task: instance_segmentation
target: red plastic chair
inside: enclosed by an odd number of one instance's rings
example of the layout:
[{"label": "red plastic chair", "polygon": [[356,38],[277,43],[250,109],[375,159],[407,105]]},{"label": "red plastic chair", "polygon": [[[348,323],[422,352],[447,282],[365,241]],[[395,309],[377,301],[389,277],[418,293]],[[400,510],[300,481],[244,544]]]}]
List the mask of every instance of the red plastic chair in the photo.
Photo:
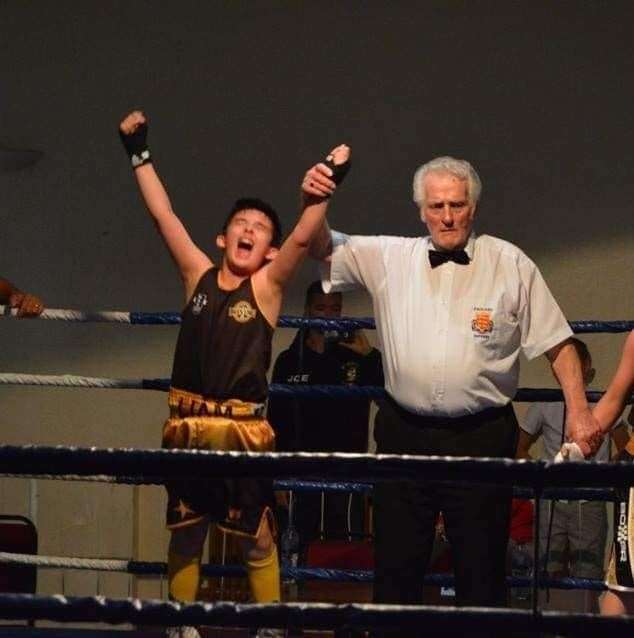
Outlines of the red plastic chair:
[{"label": "red plastic chair", "polygon": [[[6,552],[30,554],[37,555],[38,543],[37,531],[33,523],[26,516],[0,515],[0,551]],[[0,593],[35,593],[37,584],[37,566],[25,565],[16,565],[0,563]]]}]

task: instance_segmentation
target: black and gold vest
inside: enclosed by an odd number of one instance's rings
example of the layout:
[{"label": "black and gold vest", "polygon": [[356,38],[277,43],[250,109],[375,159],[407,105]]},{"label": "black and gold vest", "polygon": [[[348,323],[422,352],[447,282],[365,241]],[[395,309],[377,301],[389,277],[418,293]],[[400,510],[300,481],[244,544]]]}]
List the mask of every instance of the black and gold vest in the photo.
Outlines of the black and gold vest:
[{"label": "black and gold vest", "polygon": [[175,352],[171,380],[172,387],[199,394],[208,399],[223,400],[232,398],[252,402],[262,402],[266,399],[268,385],[266,375],[271,359],[271,343],[273,328],[262,314],[257,305],[253,291],[251,278],[245,279],[237,289],[229,291],[221,290],[218,285],[218,269],[214,267],[204,273],[197,285],[193,295],[182,313],[182,321]]}]

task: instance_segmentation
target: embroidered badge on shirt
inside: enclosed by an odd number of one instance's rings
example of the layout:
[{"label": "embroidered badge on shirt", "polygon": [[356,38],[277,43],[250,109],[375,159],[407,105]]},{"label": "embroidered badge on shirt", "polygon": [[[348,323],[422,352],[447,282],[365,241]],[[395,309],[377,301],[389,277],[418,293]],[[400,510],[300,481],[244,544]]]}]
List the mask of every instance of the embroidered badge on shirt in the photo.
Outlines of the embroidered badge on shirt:
[{"label": "embroidered badge on shirt", "polygon": [[239,323],[245,323],[255,318],[258,312],[254,309],[249,302],[244,300],[238,302],[229,308],[229,316]]},{"label": "embroidered badge on shirt", "polygon": [[492,308],[474,308],[474,316],[471,322],[471,326],[472,330],[476,336],[484,336],[493,331],[494,323],[491,317],[492,313]]},{"label": "embroidered badge on shirt", "polygon": [[207,295],[204,293],[199,293],[192,299],[192,314],[198,316],[201,312],[208,302]]}]

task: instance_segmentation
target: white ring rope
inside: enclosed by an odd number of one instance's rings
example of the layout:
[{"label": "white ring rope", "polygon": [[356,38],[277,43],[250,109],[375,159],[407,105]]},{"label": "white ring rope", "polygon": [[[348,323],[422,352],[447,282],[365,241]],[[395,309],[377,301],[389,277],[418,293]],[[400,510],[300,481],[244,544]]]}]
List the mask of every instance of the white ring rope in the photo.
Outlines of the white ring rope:
[{"label": "white ring rope", "polygon": [[[126,485],[127,484],[143,484],[141,479],[133,477],[125,477],[100,474],[96,475],[86,476],[75,474],[58,475],[50,474],[34,474],[30,475],[9,473],[0,473],[1,478],[14,478],[40,480],[57,480],[81,482],[105,483]],[[153,480],[158,477],[152,477]]]},{"label": "white ring rope", "polygon": [[93,377],[66,374],[64,375],[45,375],[14,373],[2,373],[0,376],[0,385],[21,385],[42,386],[95,388],[144,389],[143,380],[137,379],[124,379]]},{"label": "white ring rope", "polygon": [[[109,323],[131,323],[131,313],[122,311],[99,311],[89,312],[67,309],[54,309],[50,308],[43,311],[38,317],[39,319],[56,320],[71,322],[86,322]],[[17,309],[6,306],[0,305],[0,314],[9,317],[17,317]]]},{"label": "white ring rope", "polygon": [[42,556],[20,553],[0,552],[0,563],[26,565],[34,565],[45,568],[65,568],[83,570],[105,571],[118,572],[127,572],[130,561],[118,559],[104,559],[49,556]]}]

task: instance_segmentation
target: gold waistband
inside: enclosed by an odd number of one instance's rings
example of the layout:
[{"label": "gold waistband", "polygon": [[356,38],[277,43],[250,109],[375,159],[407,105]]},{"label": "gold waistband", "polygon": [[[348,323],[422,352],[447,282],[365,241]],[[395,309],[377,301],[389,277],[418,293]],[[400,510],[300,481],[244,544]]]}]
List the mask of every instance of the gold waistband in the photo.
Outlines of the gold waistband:
[{"label": "gold waistband", "polygon": [[238,399],[230,399],[218,401],[201,396],[187,391],[174,388],[170,388],[168,399],[168,403],[170,410],[170,416],[184,418],[192,416],[221,416],[231,418],[264,418],[265,410],[264,403],[245,402]]}]

